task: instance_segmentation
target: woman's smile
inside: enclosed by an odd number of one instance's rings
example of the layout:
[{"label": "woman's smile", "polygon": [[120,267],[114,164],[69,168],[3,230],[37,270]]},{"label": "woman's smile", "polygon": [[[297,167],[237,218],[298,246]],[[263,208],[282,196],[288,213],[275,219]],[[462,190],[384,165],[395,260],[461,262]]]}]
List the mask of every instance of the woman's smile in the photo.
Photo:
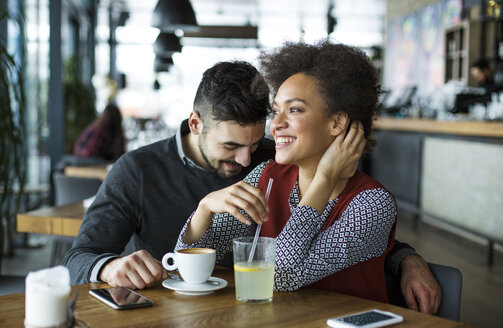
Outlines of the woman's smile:
[{"label": "woman's smile", "polygon": [[276,140],[276,148],[283,148],[288,146],[294,142],[295,142],[296,138],[292,137],[277,136],[275,142]]}]

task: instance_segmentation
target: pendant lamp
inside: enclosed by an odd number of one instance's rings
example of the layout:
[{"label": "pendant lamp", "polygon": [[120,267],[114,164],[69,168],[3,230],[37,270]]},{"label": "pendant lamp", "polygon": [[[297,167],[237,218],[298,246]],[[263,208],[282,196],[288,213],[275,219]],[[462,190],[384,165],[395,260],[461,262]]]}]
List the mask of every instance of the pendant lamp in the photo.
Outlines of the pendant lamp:
[{"label": "pendant lamp", "polygon": [[174,63],[172,57],[164,57],[156,56],[154,62],[154,72],[165,72],[169,71],[169,69]]},{"label": "pendant lamp", "polygon": [[152,20],[152,26],[158,28],[164,32],[173,32],[177,29],[180,29],[184,31],[197,31],[198,25],[196,20],[195,13],[189,0],[159,0],[154,10]]},{"label": "pendant lamp", "polygon": [[154,43],[154,53],[163,57],[167,57],[171,56],[175,52],[180,52],[182,48],[178,37],[173,33],[165,33],[161,32],[156,39]]}]

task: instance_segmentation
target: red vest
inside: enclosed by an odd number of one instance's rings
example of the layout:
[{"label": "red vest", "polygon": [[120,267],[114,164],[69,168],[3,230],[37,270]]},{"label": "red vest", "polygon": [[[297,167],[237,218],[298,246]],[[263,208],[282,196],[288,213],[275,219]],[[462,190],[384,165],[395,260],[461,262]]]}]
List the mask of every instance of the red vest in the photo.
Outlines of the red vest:
[{"label": "red vest", "polygon": [[[383,254],[352,266],[324,278],[312,284],[313,286],[332,291],[388,303],[384,272],[384,263],[386,255],[393,246],[396,221],[396,218],[390,234],[387,248]],[[298,178],[298,167],[291,165],[280,165],[272,161],[264,169],[259,180],[258,187],[265,193],[268,182],[271,177],[275,179],[269,198],[269,217],[273,218],[262,225],[261,236],[276,238],[283,228],[291,215],[288,201],[290,193]],[[338,220],[351,201],[356,195],[365,190],[379,188],[384,188],[381,184],[358,170],[353,177],[349,180],[343,192],[339,195],[338,200],[323,227],[324,230]]]}]

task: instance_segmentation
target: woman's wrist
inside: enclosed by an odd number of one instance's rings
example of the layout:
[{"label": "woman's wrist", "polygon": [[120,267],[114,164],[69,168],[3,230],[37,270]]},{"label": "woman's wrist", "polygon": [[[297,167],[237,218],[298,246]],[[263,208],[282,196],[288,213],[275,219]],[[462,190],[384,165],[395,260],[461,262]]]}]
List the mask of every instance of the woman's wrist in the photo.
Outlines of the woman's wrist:
[{"label": "woman's wrist", "polygon": [[200,240],[203,235],[210,225],[214,213],[213,213],[205,207],[203,201],[201,201],[198,206],[191,219],[188,225],[183,239],[184,243],[189,244],[194,243]]},{"label": "woman's wrist", "polygon": [[310,186],[308,190],[312,190],[313,193],[321,198],[326,199],[325,205],[329,200],[332,193],[337,183],[337,179],[331,176],[324,174],[318,174],[318,171],[314,177]]},{"label": "woman's wrist", "polygon": [[333,188],[331,181],[325,176],[316,174],[314,178],[308,188],[305,194],[299,203],[299,206],[304,205],[310,206],[316,209],[320,213],[322,213],[329,199],[332,192]]}]

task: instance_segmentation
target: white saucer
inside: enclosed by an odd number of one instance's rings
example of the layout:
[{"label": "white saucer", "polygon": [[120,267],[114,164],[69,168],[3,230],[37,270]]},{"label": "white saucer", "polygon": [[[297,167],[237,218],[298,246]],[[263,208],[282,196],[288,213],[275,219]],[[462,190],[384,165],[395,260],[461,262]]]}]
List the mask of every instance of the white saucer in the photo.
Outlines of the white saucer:
[{"label": "white saucer", "polygon": [[210,294],[215,291],[223,288],[227,286],[227,281],[223,279],[216,277],[210,277],[205,283],[199,284],[190,284],[183,281],[184,280],[167,279],[162,282],[162,285],[166,288],[173,290],[180,294],[187,295],[205,295]]}]

